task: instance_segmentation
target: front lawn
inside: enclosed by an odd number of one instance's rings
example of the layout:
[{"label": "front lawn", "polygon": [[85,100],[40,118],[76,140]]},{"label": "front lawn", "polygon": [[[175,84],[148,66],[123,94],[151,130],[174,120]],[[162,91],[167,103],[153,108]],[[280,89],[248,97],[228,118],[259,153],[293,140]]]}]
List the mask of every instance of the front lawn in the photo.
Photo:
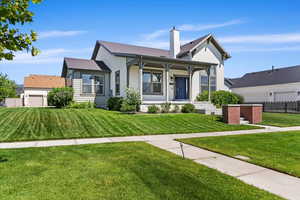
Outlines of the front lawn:
[{"label": "front lawn", "polygon": [[214,137],[208,137],[198,138],[184,139],[180,141],[217,152],[228,155],[233,157],[239,155],[245,156],[251,159],[246,161],[256,164],[281,171],[295,176],[300,177],[300,131],[291,131],[289,132],[281,132],[245,135],[226,136]]},{"label": "front lawn", "polygon": [[263,113],[263,120],[261,124],[266,125],[276,126],[281,127],[298,126],[300,126],[300,114],[296,114],[280,113]]},{"label": "front lawn", "polygon": [[199,114],[135,114],[124,114],[117,112],[108,111],[100,109],[65,109],[43,108],[2,108],[0,111],[0,142],[7,141],[36,140],[46,139],[73,138],[104,137],[139,135],[162,134],[187,133],[236,130],[253,129],[258,127],[242,125],[228,125],[219,121],[218,117]]},{"label": "front lawn", "polygon": [[11,200],[19,200],[23,199],[38,200],[110,200],[165,200],[169,199],[176,200],[190,200],[194,199],[209,200],[254,200],[258,199],[269,200],[280,199],[280,198],[267,192],[258,189],[234,178],[218,172],[217,171],[195,163],[190,160],[184,160],[180,157],[152,146],[145,143],[112,143],[104,144],[58,147],[0,150],[0,184],[1,188],[0,199]]}]

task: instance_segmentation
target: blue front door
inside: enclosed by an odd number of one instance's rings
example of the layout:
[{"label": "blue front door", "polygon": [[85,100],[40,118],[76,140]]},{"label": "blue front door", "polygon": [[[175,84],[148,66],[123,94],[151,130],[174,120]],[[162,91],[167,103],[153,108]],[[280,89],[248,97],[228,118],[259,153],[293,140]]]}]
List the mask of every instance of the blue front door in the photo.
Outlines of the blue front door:
[{"label": "blue front door", "polygon": [[175,77],[175,82],[176,90],[175,99],[188,99],[188,78],[184,77]]}]

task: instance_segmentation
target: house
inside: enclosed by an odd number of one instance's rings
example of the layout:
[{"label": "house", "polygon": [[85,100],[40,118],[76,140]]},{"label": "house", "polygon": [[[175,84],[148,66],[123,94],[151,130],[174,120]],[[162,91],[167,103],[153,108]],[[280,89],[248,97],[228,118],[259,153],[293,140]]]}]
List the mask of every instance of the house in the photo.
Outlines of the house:
[{"label": "house", "polygon": [[79,102],[90,101],[95,102],[97,106],[105,106],[108,98],[112,96],[117,96],[124,97],[126,94],[126,88],[132,88],[139,92],[141,97],[142,103],[141,108],[144,112],[148,105],[169,102],[175,104],[193,103],[196,104],[195,99],[198,94],[206,90],[211,91],[224,89],[224,61],[231,56],[222,48],[213,35],[209,34],[185,44],[181,45],[180,40],[180,32],[174,28],[170,32],[170,49],[167,50],[103,41],[97,41],[90,59],[65,58],[63,63],[62,76],[69,80],[74,90],[74,100]]},{"label": "house", "polygon": [[263,71],[248,73],[241,77],[242,78],[231,79],[229,80],[233,83],[231,87],[232,92],[239,94],[245,98],[245,102],[273,102],[292,101],[296,101],[300,100],[300,65],[296,66],[281,68],[276,68],[272,67],[272,69]]},{"label": "house", "polygon": [[54,88],[65,87],[66,83],[65,82],[65,78],[59,76],[41,75],[30,75],[24,78],[24,92],[21,96],[22,99],[23,97],[24,106],[29,107],[43,107],[48,106],[47,101],[47,96],[49,91]]}]

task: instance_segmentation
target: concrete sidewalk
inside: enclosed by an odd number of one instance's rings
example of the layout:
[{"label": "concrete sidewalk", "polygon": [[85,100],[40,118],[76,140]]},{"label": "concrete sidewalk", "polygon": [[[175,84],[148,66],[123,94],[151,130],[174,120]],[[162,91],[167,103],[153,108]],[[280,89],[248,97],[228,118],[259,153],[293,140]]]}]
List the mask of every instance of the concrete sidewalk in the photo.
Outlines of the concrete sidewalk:
[{"label": "concrete sidewalk", "polygon": [[[267,191],[287,199],[296,200],[300,200],[300,179],[295,177],[262,167],[246,162],[226,156],[189,145],[183,143],[183,150],[185,158],[191,159],[195,162],[217,170],[221,172],[234,177],[246,183]],[[161,141],[152,141],[148,142],[148,143],[157,147],[173,153],[177,155],[182,156],[182,151],[180,146],[180,142],[172,140],[165,140]]]},{"label": "concrete sidewalk", "polygon": [[[246,162],[226,156],[186,144],[183,144],[183,151],[186,158],[191,159],[195,162],[217,170],[228,175],[235,177],[247,183],[275,194],[287,199],[296,200],[300,200],[300,179],[295,177],[262,167]],[[75,145],[88,144],[105,143],[118,142],[141,141],[146,142],[157,147],[175,154],[182,156],[182,151],[179,143],[173,139],[193,138],[198,137],[217,136],[234,135],[272,132],[285,131],[300,130],[300,127],[295,127],[281,128],[268,126],[263,129],[234,131],[216,132],[181,134],[153,135],[145,136],[134,136],[118,137],[98,138],[76,139],[54,140],[20,142],[16,142],[0,143],[0,149],[24,148],[35,147],[45,147],[56,146]]]}]

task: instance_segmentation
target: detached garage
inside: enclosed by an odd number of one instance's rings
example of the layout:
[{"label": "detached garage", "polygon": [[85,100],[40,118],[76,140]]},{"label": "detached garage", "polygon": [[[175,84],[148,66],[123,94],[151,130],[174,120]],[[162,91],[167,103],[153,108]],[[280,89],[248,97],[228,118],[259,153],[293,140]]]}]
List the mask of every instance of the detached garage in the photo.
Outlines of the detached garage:
[{"label": "detached garage", "polygon": [[41,75],[31,75],[29,76],[24,78],[24,92],[23,96],[24,100],[24,106],[29,107],[44,107],[48,106],[47,102],[47,98],[48,92],[54,88],[66,87],[65,86],[65,79],[59,76]]}]

